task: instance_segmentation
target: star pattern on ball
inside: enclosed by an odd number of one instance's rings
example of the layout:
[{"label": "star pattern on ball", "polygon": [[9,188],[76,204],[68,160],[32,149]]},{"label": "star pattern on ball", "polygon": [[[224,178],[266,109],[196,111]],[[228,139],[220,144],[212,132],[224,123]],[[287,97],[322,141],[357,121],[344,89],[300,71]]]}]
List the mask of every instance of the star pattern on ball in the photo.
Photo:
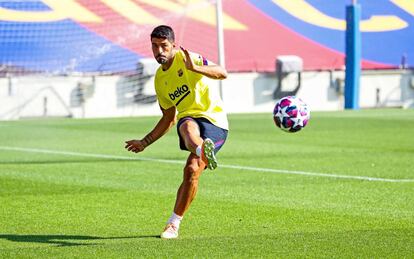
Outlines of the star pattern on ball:
[{"label": "star pattern on ball", "polygon": [[298,126],[303,127],[304,125],[303,126],[304,120],[304,116],[302,116],[302,114],[300,110],[297,111],[297,116],[293,118],[290,119],[294,122],[294,125],[291,127],[294,128]]},{"label": "star pattern on ball", "polygon": [[308,124],[308,121],[310,117],[310,112],[306,104],[300,99],[293,96],[286,96],[281,99],[277,102],[273,111],[273,118],[276,125],[278,127],[284,131],[289,132],[295,132],[299,131]]},{"label": "star pattern on ball", "polygon": [[286,112],[286,110],[290,107],[286,106],[282,108],[278,110],[278,111],[275,115],[275,117],[278,117],[281,122],[282,126],[284,124],[282,123],[284,118],[286,117],[290,117],[289,116]]}]

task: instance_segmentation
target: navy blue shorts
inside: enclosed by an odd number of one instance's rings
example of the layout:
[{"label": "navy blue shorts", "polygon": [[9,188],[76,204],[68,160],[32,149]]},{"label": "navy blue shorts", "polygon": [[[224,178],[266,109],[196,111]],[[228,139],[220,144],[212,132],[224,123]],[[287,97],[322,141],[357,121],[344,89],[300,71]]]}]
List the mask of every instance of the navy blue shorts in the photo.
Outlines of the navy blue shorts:
[{"label": "navy blue shorts", "polygon": [[179,127],[180,127],[182,123],[188,120],[191,120],[197,123],[199,127],[200,131],[200,135],[203,140],[207,138],[210,138],[215,144],[215,153],[217,153],[223,145],[225,142],[228,134],[228,130],[223,129],[211,123],[208,119],[204,118],[203,118],[184,117],[179,120],[177,124],[177,132],[179,137],[179,141],[180,149],[183,150],[188,150],[185,145],[184,139],[182,137],[179,131]]}]

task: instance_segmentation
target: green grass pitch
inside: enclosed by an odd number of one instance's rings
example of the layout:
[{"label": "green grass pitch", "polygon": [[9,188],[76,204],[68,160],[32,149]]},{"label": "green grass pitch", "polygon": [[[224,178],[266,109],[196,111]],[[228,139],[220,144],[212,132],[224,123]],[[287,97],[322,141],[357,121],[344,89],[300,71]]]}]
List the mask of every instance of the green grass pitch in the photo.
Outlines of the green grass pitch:
[{"label": "green grass pitch", "polygon": [[175,127],[164,137],[140,154],[127,153],[124,149],[124,140],[141,137],[156,124],[158,117],[77,120],[69,119],[29,120],[0,122],[0,258],[117,258],[162,257],[283,258],[314,257],[376,258],[380,257],[403,258],[414,258],[414,110],[391,109],[332,112],[314,112],[308,126],[302,131],[294,134],[286,133],[275,127],[271,114],[249,114],[229,116],[231,128],[228,141],[218,155],[220,167],[214,171],[205,171],[201,178],[198,194],[182,223],[179,240],[160,240],[159,235],[171,213],[177,189],[181,181],[183,163],[188,153],[179,150]]}]

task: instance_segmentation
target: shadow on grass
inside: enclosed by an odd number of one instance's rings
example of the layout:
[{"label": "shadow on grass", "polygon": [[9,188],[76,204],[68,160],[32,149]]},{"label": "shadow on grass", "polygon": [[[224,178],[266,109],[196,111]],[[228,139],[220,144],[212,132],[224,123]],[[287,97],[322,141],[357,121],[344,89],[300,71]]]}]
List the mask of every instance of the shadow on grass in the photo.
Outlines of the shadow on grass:
[{"label": "shadow on grass", "polygon": [[0,239],[4,239],[15,242],[36,243],[54,244],[58,246],[78,246],[97,245],[94,243],[79,243],[79,241],[100,240],[130,239],[151,238],[156,239],[161,237],[158,235],[150,235],[119,237],[102,237],[92,236],[70,235],[22,235],[4,234],[0,234]]},{"label": "shadow on grass", "polygon": [[33,164],[65,164],[78,163],[82,163],[111,162],[143,162],[139,160],[132,160],[134,159],[129,160],[125,159],[79,159],[73,160],[67,159],[69,160],[28,160],[20,161],[16,160],[10,161],[0,161],[0,164],[7,165],[19,165],[28,164],[26,165]]}]

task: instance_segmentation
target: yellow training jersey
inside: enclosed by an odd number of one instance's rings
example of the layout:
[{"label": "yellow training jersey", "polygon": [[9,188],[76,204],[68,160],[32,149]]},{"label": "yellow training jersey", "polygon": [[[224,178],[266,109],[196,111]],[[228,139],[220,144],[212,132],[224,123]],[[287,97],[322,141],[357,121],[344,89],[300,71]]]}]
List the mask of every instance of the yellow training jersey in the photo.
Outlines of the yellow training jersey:
[{"label": "yellow training jersey", "polygon": [[[171,67],[164,72],[161,66],[157,70],[154,81],[158,102],[163,109],[167,109],[175,106],[178,112],[177,119],[189,116],[197,118],[202,117],[206,118],[215,125],[221,128],[228,130],[228,125],[227,116],[223,108],[222,102],[218,96],[210,95],[209,87],[206,83],[206,79],[204,75],[187,70],[183,60],[185,55],[182,51],[177,51]],[[200,55],[191,52],[190,55],[196,65],[208,65],[208,61]]]}]

